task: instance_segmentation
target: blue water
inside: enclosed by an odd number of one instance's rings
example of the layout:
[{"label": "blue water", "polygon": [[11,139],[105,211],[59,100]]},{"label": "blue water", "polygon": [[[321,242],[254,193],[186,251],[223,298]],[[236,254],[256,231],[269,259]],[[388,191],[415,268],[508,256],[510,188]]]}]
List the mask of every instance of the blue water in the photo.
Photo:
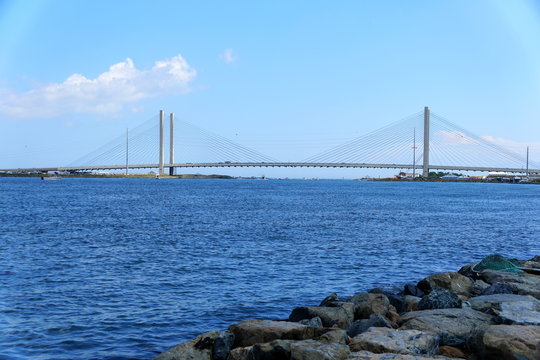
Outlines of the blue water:
[{"label": "blue water", "polygon": [[286,318],[293,307],[317,303],[334,290],[344,296],[380,285],[391,285],[418,280],[432,272],[457,270],[460,266],[496,252],[519,258],[529,258],[540,253],[540,186],[503,184],[330,181],[125,179],[65,179],[47,182],[32,178],[0,178],[0,359],[148,359],[174,345],[211,329],[223,329],[232,323],[249,318]]}]

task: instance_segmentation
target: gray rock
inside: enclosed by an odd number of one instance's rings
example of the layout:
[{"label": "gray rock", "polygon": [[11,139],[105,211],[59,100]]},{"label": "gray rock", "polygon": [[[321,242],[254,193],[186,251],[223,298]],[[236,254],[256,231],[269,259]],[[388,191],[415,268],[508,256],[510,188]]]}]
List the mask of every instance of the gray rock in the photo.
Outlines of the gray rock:
[{"label": "gray rock", "polygon": [[399,321],[400,329],[413,329],[438,335],[440,338],[440,345],[458,346],[465,343],[470,344],[475,343],[479,333],[489,325],[493,323],[493,316],[470,309],[463,309],[454,308],[450,309],[443,309],[416,311],[403,314]]},{"label": "gray rock", "polygon": [[214,330],[200,335],[194,339],[176,346],[157,356],[152,360],[212,360],[212,356],[215,340],[222,335],[219,331]]},{"label": "gray rock", "polygon": [[505,283],[511,287],[514,293],[522,295],[530,295],[540,300],[540,276],[526,273],[522,274],[515,274],[491,270],[484,270],[479,274],[482,280],[486,281],[488,283],[492,284],[496,282],[501,282]]},{"label": "gray rock", "polygon": [[390,303],[388,299],[385,295],[381,294],[374,294],[363,292],[365,293],[359,293],[354,295],[349,301],[354,303],[354,320],[362,319],[367,318],[372,314],[380,314],[384,316],[390,309]]},{"label": "gray rock", "polygon": [[227,331],[221,331],[219,335],[215,340],[213,350],[213,355],[212,360],[226,360],[229,353],[233,345],[234,341],[234,336],[231,332]]},{"label": "gray rock", "polygon": [[435,288],[426,296],[418,303],[418,310],[442,309],[445,308],[461,308],[461,301],[456,294],[448,290],[440,289]]},{"label": "gray rock", "polygon": [[346,360],[350,352],[348,345],[336,343],[330,343],[313,340],[294,341],[288,340],[277,340],[269,343],[255,344],[252,350],[253,360]]},{"label": "gray rock", "polygon": [[488,289],[491,285],[487,283],[482,280],[475,280],[473,284],[472,295],[473,296],[478,296],[480,295]]},{"label": "gray rock", "polygon": [[321,320],[324,327],[334,327],[334,326],[345,329],[352,323],[354,315],[353,310],[353,305],[344,303],[341,307],[296,307],[291,313],[289,317],[289,321],[296,322],[307,319],[311,319],[318,316]]},{"label": "gray rock", "polygon": [[487,328],[483,336],[483,343],[485,347],[485,359],[510,360],[536,360],[540,359],[540,326],[501,325],[494,325]]},{"label": "gray rock", "polygon": [[309,319],[305,319],[298,321],[299,323],[307,326],[316,327],[322,328],[323,326],[321,318],[317,316],[318,317],[316,317]]},{"label": "gray rock", "polygon": [[328,343],[311,340],[305,340],[303,341],[293,342],[290,347],[291,351],[291,360],[346,360],[350,353],[349,347],[347,345],[336,343]]},{"label": "gray rock", "polygon": [[540,301],[536,299],[531,296],[524,295],[508,294],[494,294],[492,295],[487,295],[475,297],[468,300],[469,304],[471,305],[472,309],[486,313],[490,314],[494,314],[498,313],[501,309],[501,303],[522,302],[531,302],[536,304],[540,304]]},{"label": "gray rock", "polygon": [[397,330],[385,328],[370,328],[368,331],[352,338],[349,346],[352,351],[366,350],[375,353],[391,353],[415,355],[435,355],[438,350],[439,339],[438,336],[426,333],[416,330]]},{"label": "gray rock", "polygon": [[478,279],[477,275],[478,274],[471,269],[478,263],[473,263],[464,266],[459,269],[458,272],[460,274],[470,278],[473,280],[474,280]]},{"label": "gray rock", "polygon": [[424,292],[417,287],[416,284],[411,283],[407,283],[406,285],[405,283],[404,289],[402,293],[402,295],[408,295],[417,297],[421,297],[424,296]]},{"label": "gray rock", "polygon": [[319,328],[303,325],[296,322],[275,321],[265,320],[247,320],[240,323],[229,326],[228,330],[234,334],[234,347],[245,347],[259,343],[264,343],[279,339],[285,339],[300,340],[318,337],[332,329]]},{"label": "gray rock", "polygon": [[332,293],[324,299],[323,300],[320,304],[319,306],[324,307],[337,307],[341,305],[342,303],[337,295],[337,293]]},{"label": "gray rock", "polygon": [[348,327],[347,332],[350,337],[353,337],[366,331],[372,327],[383,327],[392,328],[392,325],[389,320],[385,317],[379,314],[372,314],[368,319],[364,319],[358,320],[354,322]]},{"label": "gray rock", "polygon": [[403,311],[401,312],[409,312],[418,310],[418,305],[422,298],[414,296],[412,296],[406,295],[404,299]]},{"label": "gray rock", "polygon": [[368,291],[368,293],[377,293],[382,294],[387,296],[392,295],[397,295],[400,293],[401,289],[397,287],[390,287],[386,288],[379,287],[375,288],[374,288]]},{"label": "gray rock", "polygon": [[490,285],[480,293],[480,295],[484,295],[503,294],[513,294],[513,288],[509,285],[504,283],[498,282],[496,282],[491,285]]},{"label": "gray rock", "polygon": [[442,289],[449,290],[461,295],[468,296],[472,294],[473,290],[473,286],[474,282],[468,277],[456,272],[448,272],[446,273],[440,273],[431,275],[420,281],[417,286],[425,293],[429,293],[433,290],[437,288]]},{"label": "gray rock", "polygon": [[349,355],[348,360],[455,360],[448,357],[435,355],[435,356],[412,355],[398,354],[387,353],[381,354],[377,354],[367,351],[361,351],[357,352],[353,352]]},{"label": "gray rock", "polygon": [[290,346],[293,341],[289,340],[276,340],[266,343],[260,343],[253,345],[251,352],[252,360],[289,360],[291,351]]},{"label": "gray rock", "polygon": [[253,355],[252,350],[253,346],[248,346],[250,347],[239,347],[231,350],[227,359],[228,360],[253,360]]},{"label": "gray rock", "polygon": [[315,339],[322,342],[331,343],[348,344],[349,340],[349,336],[345,330],[339,329],[340,330],[336,330],[330,331]]},{"label": "gray rock", "polygon": [[501,310],[498,315],[498,318],[502,324],[515,325],[536,325],[540,326],[540,301],[533,302],[531,301],[517,301],[515,302],[511,302],[501,303]]}]

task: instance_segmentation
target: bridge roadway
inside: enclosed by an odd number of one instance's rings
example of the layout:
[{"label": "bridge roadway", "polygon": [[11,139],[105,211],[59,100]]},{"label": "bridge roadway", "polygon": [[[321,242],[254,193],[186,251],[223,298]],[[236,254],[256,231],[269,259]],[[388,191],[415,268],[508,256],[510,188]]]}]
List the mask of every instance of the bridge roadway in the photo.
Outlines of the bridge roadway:
[{"label": "bridge roadway", "polygon": [[[378,164],[356,163],[312,163],[290,162],[263,162],[259,163],[247,162],[220,162],[216,163],[186,163],[164,164],[163,167],[168,168],[172,167],[177,168],[207,168],[246,167],[308,167],[331,168],[375,168],[398,169],[411,169],[416,168],[419,172],[423,169],[421,165],[403,164]],[[69,171],[121,170],[128,168],[128,169],[134,169],[153,168],[160,169],[160,164],[132,164],[130,165],[116,165],[82,166],[54,167],[33,168],[0,169],[0,172],[13,172],[22,173],[39,172],[56,171],[60,172]],[[525,168],[506,168],[484,167],[456,166],[438,165],[429,165],[430,170],[468,171],[491,172],[519,173],[523,174],[527,172]],[[540,169],[529,169],[529,173],[536,174],[540,174]]]}]

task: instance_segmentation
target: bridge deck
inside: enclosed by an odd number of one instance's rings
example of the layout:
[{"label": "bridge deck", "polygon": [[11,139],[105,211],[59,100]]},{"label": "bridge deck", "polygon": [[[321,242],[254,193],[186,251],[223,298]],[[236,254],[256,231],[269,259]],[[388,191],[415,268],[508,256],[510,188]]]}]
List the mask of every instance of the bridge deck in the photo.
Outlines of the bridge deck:
[{"label": "bridge deck", "polygon": [[[378,164],[356,163],[308,163],[286,162],[267,162],[257,163],[243,162],[239,163],[233,162],[220,162],[218,163],[186,163],[164,164],[164,168],[217,168],[240,167],[306,167],[329,168],[375,168],[398,169],[411,169],[415,168],[420,172],[422,168],[421,166],[409,164]],[[68,171],[80,171],[113,170],[133,169],[154,168],[159,169],[159,164],[133,164],[129,165],[110,165],[88,166],[56,167],[30,168],[6,169],[0,169],[0,172],[18,172],[23,173],[27,172]],[[522,173],[526,173],[526,169],[522,168],[506,168],[484,167],[457,166],[439,165],[429,165],[430,170],[470,171],[491,172]],[[529,173],[540,174],[540,169],[529,169]]]}]

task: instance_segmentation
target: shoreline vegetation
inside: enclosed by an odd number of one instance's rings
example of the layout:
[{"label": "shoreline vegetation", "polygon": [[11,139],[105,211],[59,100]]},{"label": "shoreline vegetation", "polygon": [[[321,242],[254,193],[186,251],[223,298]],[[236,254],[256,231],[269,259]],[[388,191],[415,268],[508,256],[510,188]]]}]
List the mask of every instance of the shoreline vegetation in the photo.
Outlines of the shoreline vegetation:
[{"label": "shoreline vegetation", "polygon": [[[264,176],[258,177],[249,177],[233,176],[221,174],[194,174],[162,175],[158,176],[154,173],[127,174],[117,173],[109,173],[105,174],[93,173],[58,174],[26,173],[0,173],[0,177],[34,177],[38,178],[52,176],[59,176],[63,178],[148,178],[171,179],[226,179],[259,180],[322,180],[318,178],[268,178]],[[371,177],[344,179],[323,179],[327,180],[372,181],[414,182],[454,182],[467,183],[471,182],[478,183],[505,183],[540,184],[540,178],[530,179],[527,181],[519,180],[516,178],[490,177],[484,178],[473,177],[469,178],[456,178],[446,179],[439,175],[435,175],[428,178],[423,178],[419,177],[415,179],[410,178],[388,177],[383,177],[377,178]]]},{"label": "shoreline vegetation", "polygon": [[266,360],[414,360],[447,359],[492,360],[540,360],[540,256],[520,261],[495,254],[485,257],[480,263],[465,265],[456,272],[436,273],[419,281],[394,288],[376,288],[341,298],[335,292],[324,298],[318,306],[311,305],[294,308],[287,319],[271,320],[251,319],[230,325],[226,331],[215,330],[199,335],[194,339],[176,346],[157,356],[154,360]]}]

